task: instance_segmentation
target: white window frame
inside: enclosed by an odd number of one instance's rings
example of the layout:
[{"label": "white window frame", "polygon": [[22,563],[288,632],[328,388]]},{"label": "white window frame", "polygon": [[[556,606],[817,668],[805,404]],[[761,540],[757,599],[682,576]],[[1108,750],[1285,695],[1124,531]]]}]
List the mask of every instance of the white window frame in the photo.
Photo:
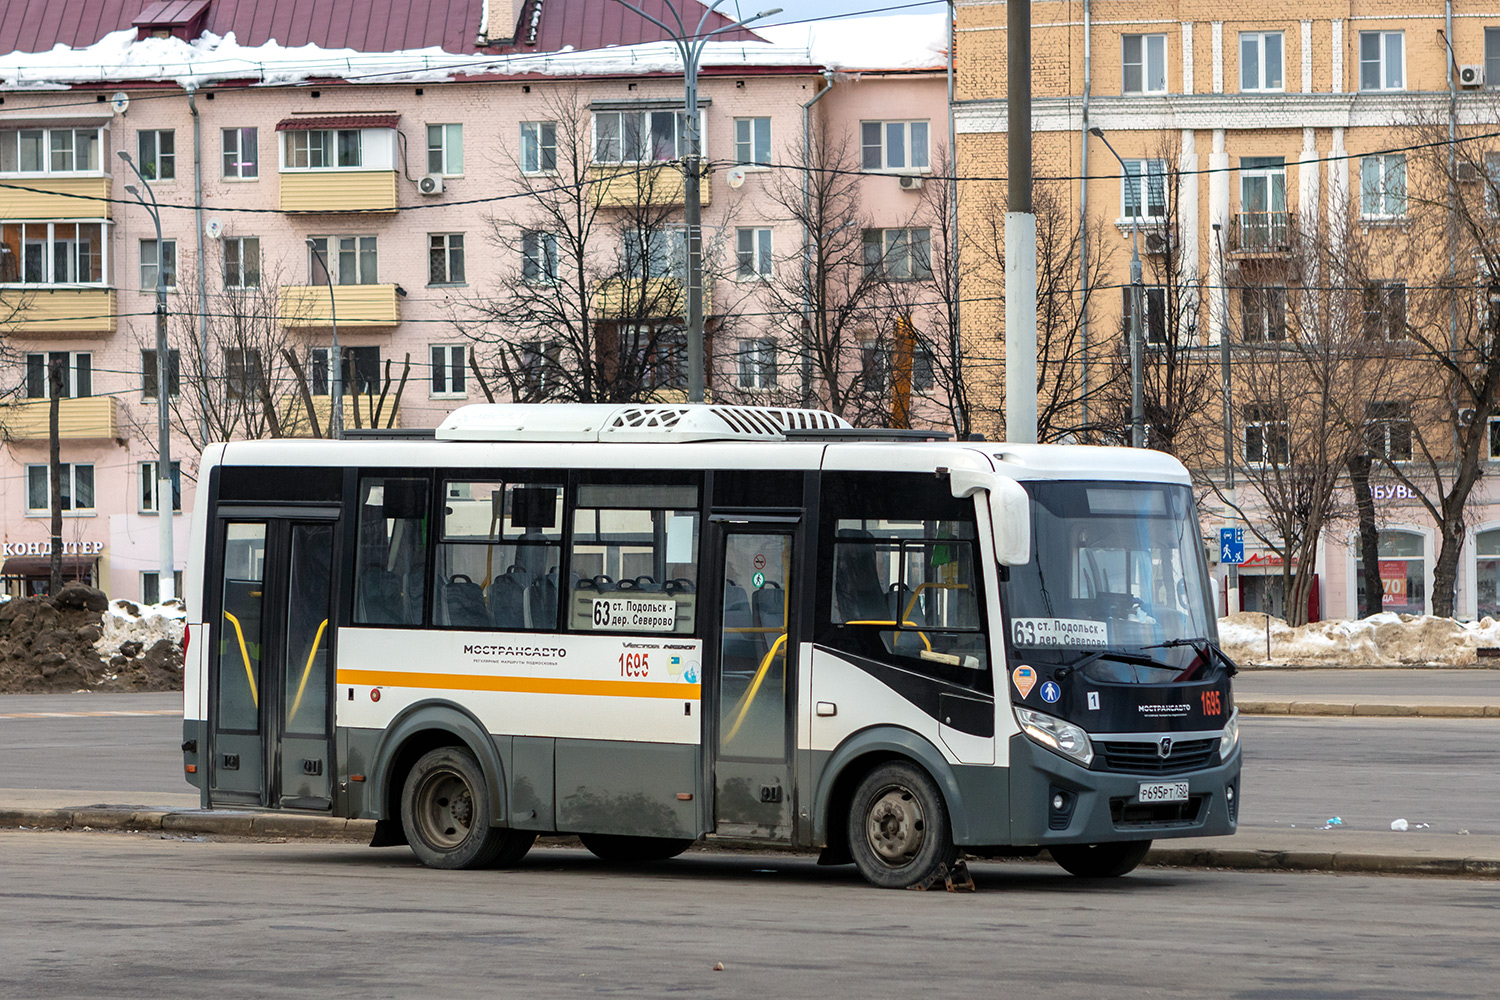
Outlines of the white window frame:
[{"label": "white window frame", "polygon": [[[1142,344],[1146,347],[1159,347],[1165,345],[1172,336],[1168,321],[1167,289],[1165,285],[1143,284],[1141,297],[1143,330]],[[1122,315],[1124,331],[1128,339],[1132,322],[1131,296],[1134,288],[1129,284],[1121,285],[1123,309]],[[1160,316],[1159,325],[1153,321]],[[1160,332],[1155,334],[1154,328],[1158,328]]]},{"label": "white window frame", "polygon": [[[868,274],[872,268],[881,276],[890,281],[924,281],[932,279],[931,260],[931,229],[926,227],[900,227],[894,228],[865,230],[863,240],[864,265]],[[925,253],[913,253],[911,247],[925,247]],[[873,251],[878,245],[881,256],[876,260]],[[871,238],[878,233],[878,239]]]},{"label": "white window frame", "polygon": [[769,227],[742,227],[736,229],[736,250],[737,258],[736,281],[763,281],[772,278],[774,265],[773,244],[773,230]]},{"label": "white window frame", "polygon": [[[282,147],[282,172],[307,172],[380,169],[372,166],[365,166],[365,130],[358,128],[346,129],[290,129],[280,133],[285,137]],[[357,142],[352,163],[341,163],[340,137],[347,134],[357,136]],[[316,146],[312,140],[313,136],[321,137]],[[299,164],[299,157],[305,162]]]},{"label": "white window frame", "polygon": [[860,121],[861,169],[865,172],[906,174],[931,172],[931,136],[930,119],[907,119],[903,120],[864,120]]},{"label": "white window frame", "polygon": [[[356,345],[342,344],[339,351],[343,356],[344,368],[342,376],[341,393],[345,396],[376,393],[383,382],[382,362],[379,345]],[[334,370],[334,353],[331,346],[313,346],[309,352],[309,391],[316,396],[326,396],[331,394]],[[361,393],[359,383],[359,369],[362,359],[368,361],[369,354],[355,355],[355,351],[364,352],[375,351],[375,364],[373,376],[367,376],[366,393]]]},{"label": "white window frame", "polygon": [[[43,286],[90,287],[97,288],[110,286],[110,221],[101,219],[74,219],[49,221],[25,220],[0,220],[0,226],[21,226],[22,261],[16,262],[17,280],[3,283],[8,286],[38,287]],[[100,281],[54,281],[59,245],[75,244],[75,254],[82,250],[82,241],[74,235],[73,239],[58,236],[58,227],[78,226],[83,225],[100,226],[98,245],[89,247],[90,257],[98,256],[100,260]],[[42,249],[42,281],[26,281],[27,263],[24,259],[31,245],[40,245]],[[72,262],[76,270],[79,260],[75,255]],[[40,235],[33,236],[34,231]]]},{"label": "white window frame", "polygon": [[777,388],[779,376],[777,342],[773,337],[741,338],[738,343],[737,368],[737,384],[740,389],[760,391]]},{"label": "white window frame", "polygon": [[[327,234],[308,237],[319,246],[324,264],[333,274],[333,285],[355,285],[378,284],[379,253],[378,238],[375,234]],[[318,277],[319,257],[310,246],[308,252],[310,285],[326,285],[326,277]],[[343,265],[345,252],[353,252],[354,270],[347,276]],[[344,280],[351,275],[353,280]],[[374,273],[366,274],[371,268]]]},{"label": "white window frame", "polygon": [[[142,376],[141,397],[142,401],[154,402],[157,398],[156,394],[149,392],[152,387],[150,380],[156,378],[157,370],[154,348],[142,348],[141,353]],[[169,398],[174,399],[179,398],[181,393],[181,361],[179,349],[169,348],[167,377]],[[172,391],[174,380],[176,384],[176,391]],[[177,377],[173,378],[175,368]]]},{"label": "white window frame", "polygon": [[[1408,401],[1383,401],[1367,405],[1364,427],[1367,443],[1371,444],[1372,450],[1377,458],[1397,464],[1402,464],[1412,461],[1415,456],[1415,429]],[[1404,426],[1406,434],[1405,455],[1392,457],[1392,427]],[[1389,407],[1399,411],[1393,416],[1372,415],[1371,409]],[[1379,434],[1381,444],[1375,447],[1373,439],[1375,433]]]},{"label": "white window frame", "polygon": [[[16,177],[35,176],[99,176],[105,173],[105,146],[102,127],[74,127],[60,128],[13,128],[0,130],[0,176]],[[20,166],[20,141],[22,134],[36,133],[40,142],[39,153],[40,170],[23,170]],[[77,168],[77,138],[79,133],[90,134],[96,164],[92,167]],[[53,169],[54,152],[62,153],[60,140],[63,133],[69,134],[68,144],[75,163],[72,169]],[[3,166],[7,160],[12,164],[11,168]]]},{"label": "white window frame", "polygon": [[[1398,30],[1359,31],[1358,65],[1359,69],[1358,89],[1362,92],[1397,92],[1406,90],[1406,48],[1404,44],[1404,31]],[[1396,40],[1399,50],[1399,79],[1390,81],[1393,58],[1390,51],[1392,39]],[[1375,40],[1376,53],[1374,60],[1366,57],[1366,39]],[[1367,85],[1366,66],[1374,66],[1376,76],[1376,86]]]},{"label": "white window frame", "polygon": [[560,363],[561,345],[558,341],[537,339],[521,342],[516,354],[520,369],[521,384],[530,398],[542,398],[552,390],[555,367]]},{"label": "white window frame", "polygon": [[[137,489],[138,513],[154,515],[159,513],[156,498],[158,464],[154,459],[137,463],[138,491]],[[182,507],[181,462],[174,460],[170,462],[173,481],[173,513],[181,513]]]},{"label": "white window frame", "polygon": [[520,165],[521,173],[526,176],[552,176],[557,174],[557,125],[555,121],[536,120],[520,122],[521,146]]},{"label": "white window frame", "polygon": [[[1285,36],[1283,31],[1247,31],[1239,33],[1240,73],[1240,90],[1247,93],[1260,92],[1272,93],[1285,91]],[[1276,38],[1278,65],[1275,84],[1270,83],[1266,55],[1267,41],[1271,38]],[[1245,57],[1247,43],[1254,47],[1256,58],[1256,80],[1247,81],[1247,61]]]},{"label": "white window frame", "polygon": [[463,124],[459,123],[434,123],[427,126],[427,156],[428,172],[450,177],[462,176],[464,172]]},{"label": "white window frame", "polygon": [[[687,135],[684,126],[684,115],[677,107],[655,106],[626,109],[606,109],[593,111],[590,151],[591,163],[605,166],[668,163],[686,156]],[[669,115],[674,124],[673,151],[671,156],[658,157],[650,147],[650,136],[654,120],[657,115]],[[616,158],[600,158],[600,122],[612,117],[618,124],[618,131],[614,139],[620,147]],[[699,108],[699,158],[708,158],[704,110]],[[636,126],[635,149],[626,150],[628,116],[639,116]]]},{"label": "white window frame", "polygon": [[[1398,341],[1407,339],[1404,318],[1407,313],[1407,284],[1401,281],[1372,281],[1366,283],[1362,308],[1362,335],[1368,340]],[[1392,302],[1399,297],[1400,302],[1401,329],[1392,329],[1391,320],[1394,313]],[[1373,310],[1369,304],[1372,296],[1378,300]]]},{"label": "white window frame", "polygon": [[[1273,412],[1278,408],[1251,404],[1244,407],[1241,414],[1241,459],[1248,465],[1284,465],[1290,461],[1290,439],[1289,422],[1284,411]],[[1260,453],[1257,457],[1251,455],[1252,437]],[[1274,457],[1268,457],[1273,450],[1279,453]]]},{"label": "white window frame", "polygon": [[[1121,86],[1123,95],[1156,95],[1168,93],[1168,39],[1166,33],[1122,33],[1122,73]],[[1139,75],[1139,87],[1131,89],[1129,75],[1132,65]],[[1133,43],[1139,46],[1140,52],[1137,61],[1131,61],[1129,51]],[[1155,67],[1153,48],[1160,51],[1160,65]]]},{"label": "white window frame", "polygon": [[[79,352],[51,351],[28,351],[25,357],[25,393],[27,399],[51,399],[50,363],[53,355],[64,355],[66,360],[62,398],[86,398],[92,396],[92,353],[87,351]],[[33,387],[31,376],[34,370],[33,359],[41,359],[41,380],[39,385]],[[35,393],[32,389],[40,389],[40,393]],[[80,393],[80,387],[87,390]]]},{"label": "white window frame", "polygon": [[[1360,158],[1360,218],[1368,220],[1390,220],[1404,218],[1406,214],[1408,191],[1408,161],[1405,154],[1392,153],[1365,156]],[[1399,195],[1391,190],[1395,178],[1399,174],[1400,188]],[[1398,211],[1390,211],[1393,199],[1399,199]],[[1368,166],[1376,167],[1373,180],[1369,175]],[[1380,210],[1371,212],[1372,204]]]},{"label": "white window frame", "polygon": [[1488,460],[1493,461],[1500,461],[1500,415],[1494,415],[1489,418],[1488,425]]},{"label": "white window frame", "polygon": [[[466,286],[466,246],[464,233],[428,233],[428,286]],[[436,260],[441,260],[442,276],[438,281],[434,273],[433,265]],[[456,260],[457,268],[453,267]]]},{"label": "white window frame", "polygon": [[[251,181],[259,179],[258,127],[241,126],[221,129],[221,139],[222,145],[221,166],[222,179],[229,181]],[[247,148],[250,158],[246,159]]]},{"label": "white window frame", "polygon": [[[1123,224],[1160,222],[1166,218],[1168,198],[1166,189],[1167,179],[1167,164],[1164,159],[1124,159],[1125,170],[1121,180],[1121,220]],[[1132,194],[1142,214],[1133,215]],[[1157,203],[1153,204],[1153,193],[1157,196]],[[1152,208],[1159,208],[1158,212],[1152,212]]]},{"label": "white window frame", "polygon": [[[159,570],[140,571],[140,585],[141,603],[148,606],[158,603],[160,599]],[[184,570],[173,570],[175,588],[173,594],[180,598],[183,593],[183,584]],[[156,600],[150,599],[154,591]]]},{"label": "white window frame", "polygon": [[[667,278],[686,280],[686,229],[675,226],[665,226],[642,233],[637,230],[629,230],[622,234],[624,242],[623,254],[626,276],[629,280]],[[644,235],[644,247],[640,244]]]},{"label": "white window frame", "polygon": [[[1287,287],[1282,285],[1250,285],[1240,288],[1241,300],[1241,341],[1249,343],[1269,343],[1283,341],[1287,339]],[[1254,337],[1248,320],[1253,316],[1255,320]]]},{"label": "white window frame", "polygon": [[559,282],[558,272],[559,262],[556,233],[542,230],[524,230],[521,236],[520,245],[521,267],[521,280],[523,284],[534,286],[554,286]]},{"label": "white window frame", "polygon": [[[137,132],[137,157],[136,165],[147,181],[153,183],[175,181],[176,175],[175,129],[142,129]],[[162,152],[163,137],[169,138],[170,152]]]},{"label": "white window frame", "polygon": [[735,136],[735,162],[739,166],[754,170],[769,170],[771,165],[771,118],[767,116],[739,117],[734,120]]},{"label": "white window frame", "polygon": [[[62,516],[93,516],[97,510],[98,484],[93,463],[61,463],[60,471],[67,487],[64,491]],[[44,516],[50,514],[50,469],[48,464],[27,464],[26,469],[27,516]],[[87,468],[92,503],[86,507],[79,505],[77,501],[78,469]],[[31,507],[32,485],[38,476],[46,487],[47,499],[40,507]]]},{"label": "white window frame", "polygon": [[[262,276],[260,238],[256,236],[240,236],[238,237],[224,237],[223,242],[224,285],[226,289],[241,290],[257,289],[261,287]],[[247,253],[253,249],[254,260],[253,272],[246,267]],[[235,248],[234,252],[237,262],[232,272],[230,246]]]},{"label": "white window frame", "polygon": [[429,381],[429,394],[431,398],[454,399],[467,397],[466,370],[466,346],[461,344],[431,344],[429,352],[431,367],[431,377]]},{"label": "white window frame", "polygon": [[[152,238],[139,240],[140,254],[139,276],[141,281],[140,290],[144,292],[155,293],[157,286],[156,270],[160,262],[156,261],[157,239]],[[165,238],[160,242],[164,256],[170,260],[166,282],[162,286],[168,291],[175,291],[177,287],[177,242],[175,238]],[[152,259],[148,263],[148,251]],[[148,267],[151,276],[148,282]]]}]

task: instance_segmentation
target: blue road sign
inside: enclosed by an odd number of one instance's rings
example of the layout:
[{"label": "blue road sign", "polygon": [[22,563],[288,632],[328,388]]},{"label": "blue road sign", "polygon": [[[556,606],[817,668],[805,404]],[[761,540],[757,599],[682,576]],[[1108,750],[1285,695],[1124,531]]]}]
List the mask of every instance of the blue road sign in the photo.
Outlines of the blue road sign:
[{"label": "blue road sign", "polygon": [[1244,528],[1220,528],[1220,563],[1227,565],[1238,565],[1243,564],[1245,558],[1244,551]]}]

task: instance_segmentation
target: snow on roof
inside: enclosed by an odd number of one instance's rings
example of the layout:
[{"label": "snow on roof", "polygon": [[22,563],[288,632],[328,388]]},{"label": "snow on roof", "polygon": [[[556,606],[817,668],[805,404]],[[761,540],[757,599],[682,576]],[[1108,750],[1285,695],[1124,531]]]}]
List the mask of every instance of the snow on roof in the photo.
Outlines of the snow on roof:
[{"label": "snow on roof", "polygon": [[846,72],[890,70],[945,69],[948,61],[947,13],[933,13],[826,19],[804,23],[757,27],[756,32],[775,44],[806,51],[810,61],[833,70]]}]

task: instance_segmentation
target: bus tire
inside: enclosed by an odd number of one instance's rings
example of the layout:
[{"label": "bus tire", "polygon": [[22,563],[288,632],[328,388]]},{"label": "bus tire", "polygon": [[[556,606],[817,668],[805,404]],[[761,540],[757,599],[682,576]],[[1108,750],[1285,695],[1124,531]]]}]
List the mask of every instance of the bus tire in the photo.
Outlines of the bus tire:
[{"label": "bus tire", "polygon": [[580,834],[579,837],[585,848],[602,861],[617,864],[637,864],[668,860],[682,854],[695,842],[691,839],[661,838],[599,834]]},{"label": "bus tire", "polygon": [[1051,846],[1049,852],[1057,863],[1072,875],[1085,878],[1111,878],[1125,875],[1136,868],[1144,858],[1150,848],[1152,840],[1140,840],[1081,845]]},{"label": "bus tire", "polygon": [[927,883],[946,874],[957,857],[946,808],[937,785],[922,767],[903,761],[892,761],[876,767],[860,781],[852,798],[848,821],[848,842],[855,865],[862,876],[876,887],[897,889]]},{"label": "bus tire", "polygon": [[[418,758],[405,779],[401,803],[402,824],[410,846],[422,864],[438,869],[467,869],[493,865],[515,841],[511,831],[492,827],[488,786],[479,763],[465,747],[439,747]],[[522,835],[528,849],[534,835]]]}]

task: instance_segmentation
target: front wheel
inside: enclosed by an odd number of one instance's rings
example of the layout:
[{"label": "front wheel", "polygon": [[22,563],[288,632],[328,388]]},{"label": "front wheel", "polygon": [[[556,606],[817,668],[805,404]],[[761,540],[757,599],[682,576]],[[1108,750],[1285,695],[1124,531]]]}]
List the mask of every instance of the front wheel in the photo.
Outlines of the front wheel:
[{"label": "front wheel", "polygon": [[890,762],[873,769],[859,784],[853,796],[848,822],[848,840],[855,865],[862,876],[874,886],[884,888],[904,888],[928,881],[948,871],[957,856],[944,803],[935,782],[922,768],[907,762]]},{"label": "front wheel", "polygon": [[1059,865],[1073,875],[1086,878],[1110,878],[1122,876],[1135,869],[1145,857],[1151,845],[1150,840],[1079,845],[1049,847],[1049,852]]},{"label": "front wheel", "polygon": [[676,857],[688,849],[695,841],[689,839],[661,838],[618,835],[594,834],[580,834],[580,839],[585,848],[602,861],[618,864],[633,864],[663,861]]},{"label": "front wheel", "polygon": [[443,747],[422,755],[408,774],[403,787],[401,811],[403,827],[410,846],[422,864],[439,869],[464,869],[515,863],[528,851],[536,834],[492,827],[488,786],[479,763],[465,747]]}]

